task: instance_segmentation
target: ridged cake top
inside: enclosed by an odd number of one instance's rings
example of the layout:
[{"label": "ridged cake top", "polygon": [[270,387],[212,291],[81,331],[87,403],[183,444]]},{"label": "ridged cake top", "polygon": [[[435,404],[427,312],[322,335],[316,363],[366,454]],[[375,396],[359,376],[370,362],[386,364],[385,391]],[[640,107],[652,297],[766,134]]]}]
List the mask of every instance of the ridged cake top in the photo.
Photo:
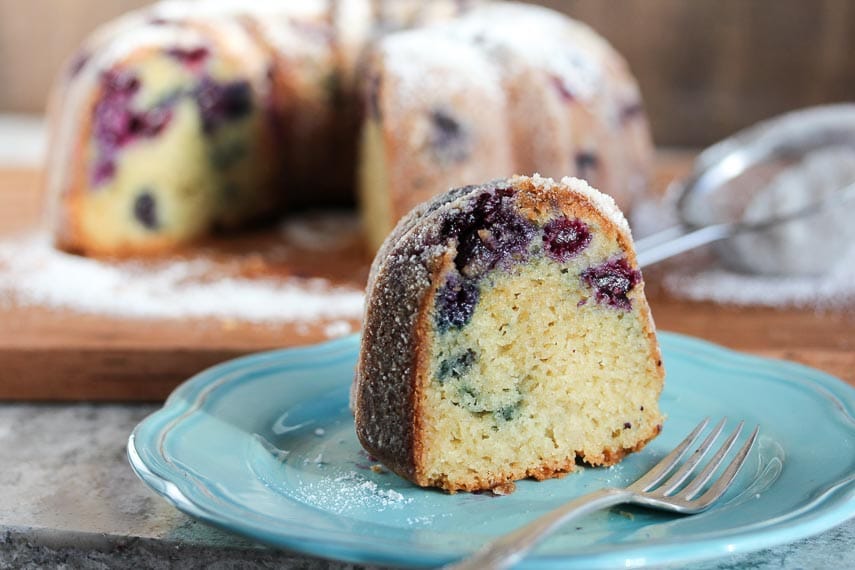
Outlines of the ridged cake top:
[{"label": "ridged cake top", "polygon": [[[516,176],[506,179],[496,180],[485,184],[461,187],[439,195],[415,208],[408,215],[401,219],[386,240],[375,258],[374,266],[393,250],[396,243],[411,230],[424,232],[431,228],[430,223],[417,228],[418,223],[441,208],[445,210],[461,210],[472,196],[487,189],[500,189],[509,188],[523,182],[531,183],[534,187],[547,191],[562,187],[583,198],[601,215],[611,223],[629,239],[631,235],[630,227],[623,213],[611,197],[595,189],[582,179],[571,177],[565,177],[559,182],[536,173],[531,176]],[[440,222],[436,219],[434,225]]]},{"label": "ridged cake top", "polygon": [[[384,52],[398,77],[431,82],[433,78],[425,74],[418,62],[427,63],[434,69],[463,69],[471,77],[484,76],[478,85],[491,85],[495,81],[492,76],[511,76],[534,69],[540,70],[550,76],[565,96],[593,103],[606,90],[626,91],[625,97],[604,99],[636,100],[639,96],[622,57],[606,42],[588,27],[564,15],[546,8],[511,2],[488,3],[450,21],[393,35],[384,39],[379,49]],[[618,120],[623,101],[614,100],[614,108],[602,109],[614,122]],[[615,86],[605,78],[606,74],[624,78]]]}]

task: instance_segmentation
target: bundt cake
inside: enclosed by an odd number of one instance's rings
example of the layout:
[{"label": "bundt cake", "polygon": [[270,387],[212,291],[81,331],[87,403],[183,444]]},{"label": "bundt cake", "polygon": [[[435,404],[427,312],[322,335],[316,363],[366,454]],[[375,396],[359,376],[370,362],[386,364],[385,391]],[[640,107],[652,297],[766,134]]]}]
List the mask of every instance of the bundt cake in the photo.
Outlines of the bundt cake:
[{"label": "bundt cake", "polygon": [[358,64],[371,37],[381,29],[389,31],[453,16],[466,7],[466,2],[438,0],[428,6],[414,0],[286,0],[257,3],[222,0],[193,2],[163,2],[125,16],[95,32],[72,59],[54,91],[50,107],[51,139],[47,178],[49,216],[56,243],[64,249],[91,254],[119,255],[158,252],[195,240],[218,228],[229,228],[281,213],[283,205],[351,201],[361,105],[357,90]]},{"label": "bundt cake", "polygon": [[630,208],[635,197],[645,190],[652,157],[652,147],[638,88],[622,58],[605,41],[586,26],[549,9],[522,4],[498,3],[483,6],[442,24],[400,32],[383,38],[373,51],[366,75],[367,107],[362,134],[359,182],[363,220],[375,250],[400,218],[417,204],[453,186],[522,172],[536,172],[555,177],[571,174],[585,179],[613,197],[622,209]]},{"label": "bundt cake", "polygon": [[[154,253],[185,244],[221,228],[226,229],[281,215],[287,208],[352,203],[359,177],[366,227],[376,247],[400,216],[418,203],[453,186],[520,172],[573,173],[592,180],[626,207],[647,178],[651,147],[638,91],[621,58],[589,29],[547,9],[522,5],[492,5],[456,0],[273,0],[255,3],[235,0],[165,1],[121,18],[92,34],[69,64],[52,97],[47,193],[55,242],[66,250],[102,255]],[[363,167],[356,168],[360,139]]]},{"label": "bundt cake", "polygon": [[627,223],[614,201],[578,179],[564,178],[559,184],[535,174],[452,190],[417,208],[397,225],[376,256],[369,279],[362,343],[352,395],[357,435],[363,447],[391,470],[421,486],[437,486],[449,492],[483,490],[509,492],[520,478],[548,479],[572,470],[577,459],[592,465],[613,465],[629,452],[638,450],[659,433],[663,419],[657,406],[665,374]]}]

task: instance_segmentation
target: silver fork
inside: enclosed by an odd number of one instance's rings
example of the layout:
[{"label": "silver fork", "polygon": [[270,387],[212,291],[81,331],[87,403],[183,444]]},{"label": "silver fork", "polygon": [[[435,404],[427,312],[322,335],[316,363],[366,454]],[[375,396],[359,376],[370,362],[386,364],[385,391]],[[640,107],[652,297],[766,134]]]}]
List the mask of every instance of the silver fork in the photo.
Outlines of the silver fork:
[{"label": "silver fork", "polygon": [[601,509],[620,504],[634,504],[684,514],[695,514],[710,508],[729,488],[743,465],[758,435],[760,426],[756,427],[716,481],[704,491],[704,487],[708,484],[733,447],[743,428],[745,422],[740,422],[703,469],[686,486],[681,487],[709,452],[725,425],[726,418],[722,419],[682,465],[678,465],[710,421],[707,417],[670,453],[634,483],[625,488],[604,488],[571,501],[507,535],[486,545],[472,556],[458,563],[446,566],[446,570],[497,570],[509,567],[518,562],[537,544],[568,521]]}]

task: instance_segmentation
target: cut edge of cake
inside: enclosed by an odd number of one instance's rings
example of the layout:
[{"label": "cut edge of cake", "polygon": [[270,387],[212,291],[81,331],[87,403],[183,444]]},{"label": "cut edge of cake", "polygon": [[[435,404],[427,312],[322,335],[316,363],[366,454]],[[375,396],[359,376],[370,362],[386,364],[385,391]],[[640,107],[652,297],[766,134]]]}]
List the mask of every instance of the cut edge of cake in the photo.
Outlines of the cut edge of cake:
[{"label": "cut edge of cake", "polygon": [[[628,453],[639,450],[660,431],[662,420],[657,403],[664,376],[653,320],[643,294],[643,283],[637,269],[628,224],[612,200],[578,179],[565,178],[559,183],[536,175],[458,189],[424,204],[402,220],[383,246],[374,263],[369,284],[363,344],[354,390],[357,433],[364,447],[388,467],[418,485],[440,487],[449,492],[490,489],[509,493],[515,480],[532,477],[540,480],[572,471],[578,459],[594,465],[612,465]],[[633,364],[641,372],[638,386],[646,386],[640,410],[629,410],[626,398],[619,399],[621,418],[614,426],[605,426],[616,443],[595,448],[564,449],[557,455],[514,466],[513,454],[503,455],[501,436],[492,453],[508,463],[508,468],[472,468],[472,448],[464,453],[466,466],[463,472],[440,468],[446,435],[466,424],[467,414],[479,416],[479,437],[491,438],[490,428],[499,431],[509,424],[504,420],[522,412],[491,393],[491,377],[501,370],[497,345],[485,341],[489,334],[466,338],[490,363],[469,375],[468,383],[479,382],[480,400],[465,393],[478,391],[462,385],[459,378],[443,370],[435,357],[438,336],[436,312],[438,291],[452,272],[456,250],[436,242],[436,225],[464,211],[474,195],[509,187],[533,216],[548,220],[550,211],[567,199],[585,219],[609,231],[601,238],[617,244],[623,260],[602,259],[597,267],[638,276],[626,296],[612,299],[604,293],[606,316],[616,323],[624,322],[626,306],[635,310],[634,342],[641,359]],[[449,409],[461,416],[444,432],[430,433],[437,421],[427,413],[455,399]],[[466,324],[492,330],[498,320],[476,318]],[[548,357],[561,366],[574,362],[547,348]],[[574,444],[570,434],[554,438],[556,449]],[[593,273],[579,280],[578,290],[584,290],[599,277]],[[446,374],[441,396],[436,396],[436,377]],[[524,270],[514,273],[512,263],[511,274],[522,284],[527,283]],[[558,267],[543,254],[536,262],[546,267]],[[598,292],[589,294],[590,307],[600,307]],[[606,374],[608,387],[620,386],[622,381]],[[538,384],[530,379],[521,380],[526,391]],[[569,313],[559,297],[555,297],[559,312]],[[551,271],[549,279],[562,279],[561,274]],[[565,399],[568,407],[574,406],[572,394]],[[541,299],[534,295],[529,304],[538,305]],[[492,297],[484,292],[476,304]],[[524,298],[529,286],[517,288]],[[560,431],[564,428],[557,424],[546,428]],[[504,390],[512,391],[515,385],[506,383]],[[588,310],[580,300],[580,313]],[[490,278],[490,270],[479,278]]]}]

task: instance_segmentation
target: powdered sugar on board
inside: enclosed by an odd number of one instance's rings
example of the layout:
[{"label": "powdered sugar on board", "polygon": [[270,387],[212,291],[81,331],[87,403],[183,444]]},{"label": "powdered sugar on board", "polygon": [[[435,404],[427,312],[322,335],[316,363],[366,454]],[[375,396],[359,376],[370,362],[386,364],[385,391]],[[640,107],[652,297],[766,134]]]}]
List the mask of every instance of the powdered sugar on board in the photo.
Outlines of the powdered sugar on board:
[{"label": "powdered sugar on board", "polygon": [[244,276],[219,274],[222,268],[215,262],[202,256],[190,259],[155,262],[108,262],[71,255],[55,250],[45,235],[36,234],[0,241],[0,304],[14,304],[124,317],[166,319],[215,318],[264,323],[300,323],[325,321],[324,331],[327,336],[339,336],[351,332],[351,321],[362,317],[363,292],[356,287],[338,286],[323,278],[290,276],[248,278]]},{"label": "powdered sugar on board", "polygon": [[730,271],[714,263],[703,269],[695,266],[693,271],[687,264],[675,269],[665,276],[664,285],[671,293],[684,298],[700,301],[706,300],[725,304],[807,308],[822,310],[839,310],[855,308],[855,249],[836,265],[831,272],[822,276],[776,276],[748,275]]}]

